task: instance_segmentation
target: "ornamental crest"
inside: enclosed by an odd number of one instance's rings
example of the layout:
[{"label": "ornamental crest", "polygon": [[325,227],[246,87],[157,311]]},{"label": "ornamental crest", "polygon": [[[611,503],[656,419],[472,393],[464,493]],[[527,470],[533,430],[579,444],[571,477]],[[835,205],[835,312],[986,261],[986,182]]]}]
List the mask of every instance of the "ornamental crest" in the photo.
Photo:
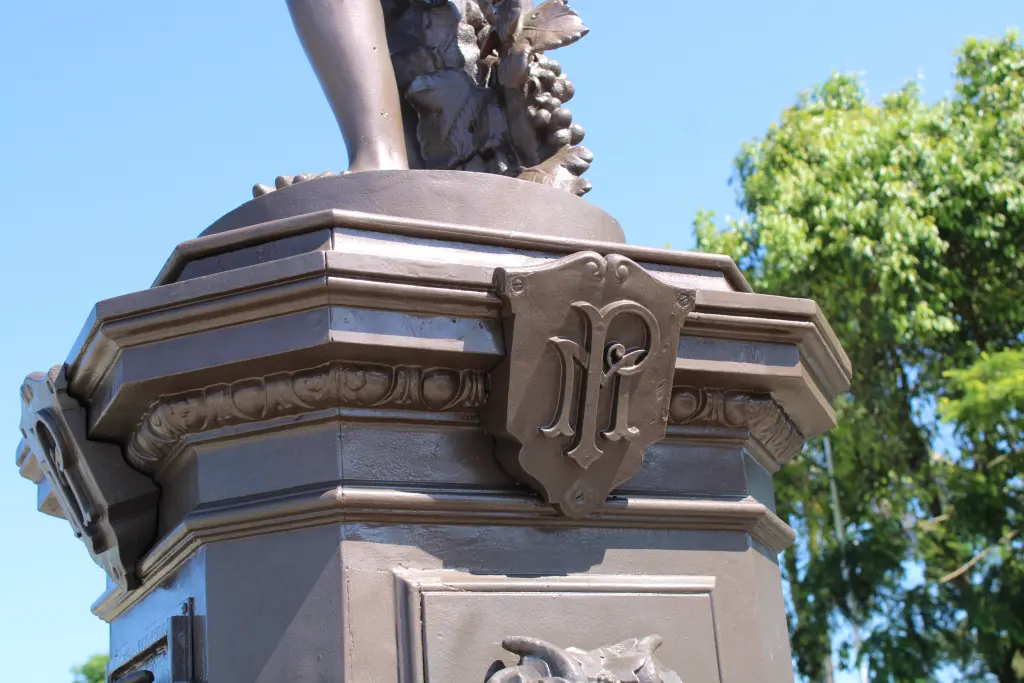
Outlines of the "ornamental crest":
[{"label": "ornamental crest", "polygon": [[23,439],[18,448],[18,465],[38,472],[37,484],[45,478],[60,507],[61,516],[68,520],[76,536],[84,542],[94,561],[103,568],[111,580],[125,590],[133,590],[140,584],[136,564],[156,538],[159,490],[149,478],[132,469],[124,459],[118,446],[87,439],[86,409],[69,394],[66,368],[56,365],[49,373],[34,373],[25,380],[21,388],[22,410],[21,428]]},{"label": "ornamental crest", "polygon": [[504,301],[506,358],[494,377],[486,418],[490,431],[499,438],[497,453],[504,467],[514,476],[536,488],[559,512],[578,519],[599,508],[612,490],[634,476],[642,466],[645,450],[665,436],[674,370],[681,328],[695,301],[695,292],[667,285],[625,257],[583,252],[534,268],[496,271],[496,285]]}]

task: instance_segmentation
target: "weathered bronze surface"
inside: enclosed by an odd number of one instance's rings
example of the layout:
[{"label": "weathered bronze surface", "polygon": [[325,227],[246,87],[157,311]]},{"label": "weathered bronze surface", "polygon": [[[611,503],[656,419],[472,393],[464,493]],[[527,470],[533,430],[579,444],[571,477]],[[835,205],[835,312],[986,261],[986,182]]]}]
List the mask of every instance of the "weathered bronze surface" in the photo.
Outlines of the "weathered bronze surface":
[{"label": "weathered bronze surface", "polygon": [[[544,53],[577,42],[589,31],[565,0],[547,0],[535,8],[531,0],[288,0],[295,27],[343,132],[350,157],[349,172],[415,168],[463,170],[508,175],[583,195],[592,187],[582,176],[594,158],[581,144],[585,133],[565,106],[575,91],[558,63]],[[276,190],[330,173],[278,177]],[[259,197],[275,189],[257,184],[253,195]]]}]

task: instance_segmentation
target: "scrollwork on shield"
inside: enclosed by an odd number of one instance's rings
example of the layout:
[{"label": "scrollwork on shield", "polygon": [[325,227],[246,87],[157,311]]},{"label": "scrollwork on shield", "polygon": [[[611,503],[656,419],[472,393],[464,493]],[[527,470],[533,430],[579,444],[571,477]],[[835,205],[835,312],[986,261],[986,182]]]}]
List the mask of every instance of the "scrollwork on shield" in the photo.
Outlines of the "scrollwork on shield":
[{"label": "scrollwork on shield", "polygon": [[647,447],[664,438],[680,331],[686,316],[694,305],[695,293],[665,284],[625,257],[585,252],[534,268],[496,271],[496,285],[505,303],[506,360],[492,376],[492,395],[484,417],[489,429],[498,439],[497,457],[511,474],[535,488],[564,515],[578,518],[597,510],[611,491],[638,473]]}]

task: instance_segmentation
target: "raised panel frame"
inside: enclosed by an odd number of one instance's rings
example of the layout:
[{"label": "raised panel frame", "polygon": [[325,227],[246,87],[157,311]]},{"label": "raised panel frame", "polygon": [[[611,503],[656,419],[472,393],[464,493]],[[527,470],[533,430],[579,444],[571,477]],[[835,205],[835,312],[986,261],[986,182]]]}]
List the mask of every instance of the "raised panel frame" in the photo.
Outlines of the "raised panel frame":
[{"label": "raised panel frame", "polygon": [[[395,583],[396,635],[399,683],[428,683],[426,655],[424,609],[425,599],[432,594],[447,593],[472,594],[540,594],[618,596],[707,596],[710,602],[715,658],[718,680],[722,682],[721,649],[719,631],[720,620],[715,604],[716,579],[712,576],[694,576],[586,575],[531,577],[488,575],[475,575],[454,570],[424,570],[396,569],[394,573]],[[567,647],[574,643],[558,643]],[[637,637],[648,635],[637,633]]]}]

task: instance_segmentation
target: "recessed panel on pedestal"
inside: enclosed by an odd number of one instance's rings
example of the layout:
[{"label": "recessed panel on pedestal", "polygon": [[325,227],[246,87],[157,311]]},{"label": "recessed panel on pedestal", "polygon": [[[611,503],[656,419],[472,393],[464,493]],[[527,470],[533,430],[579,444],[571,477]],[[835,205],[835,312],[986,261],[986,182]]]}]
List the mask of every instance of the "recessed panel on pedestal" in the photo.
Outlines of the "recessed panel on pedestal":
[{"label": "recessed panel on pedestal", "polygon": [[502,648],[502,640],[515,636],[534,638],[565,648],[588,650],[631,639],[657,635],[663,639],[657,658],[688,683],[716,683],[721,680],[714,599],[715,580],[711,577],[657,576],[582,576],[526,578],[473,575],[449,571],[403,571],[396,574],[401,683],[482,683],[497,660],[512,666],[516,658]]}]

